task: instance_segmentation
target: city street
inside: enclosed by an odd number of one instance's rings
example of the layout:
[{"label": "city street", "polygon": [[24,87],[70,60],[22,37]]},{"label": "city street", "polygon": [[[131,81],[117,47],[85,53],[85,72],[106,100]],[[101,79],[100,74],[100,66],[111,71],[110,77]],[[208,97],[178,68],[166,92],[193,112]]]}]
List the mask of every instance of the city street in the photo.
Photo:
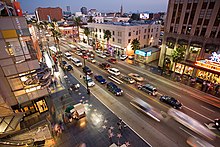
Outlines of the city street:
[{"label": "city street", "polygon": [[[145,81],[150,83],[157,87],[159,94],[159,96],[164,94],[172,96],[176,98],[181,101],[184,105],[182,111],[197,120],[202,124],[207,123],[207,125],[211,121],[219,116],[219,112],[217,108],[200,100],[201,96],[204,100],[204,95],[200,92],[194,93],[194,90],[189,87],[184,87],[178,83],[166,80],[167,79],[161,78],[159,80],[158,76],[136,66],[133,66],[126,64],[122,61],[118,61],[113,67],[117,67],[123,74],[127,74],[131,72],[135,72],[145,77]],[[158,109],[165,114],[168,110],[169,106],[163,103],[159,102],[159,97],[153,97],[146,94],[136,88],[132,85],[124,84],[126,83],[122,83],[118,86],[123,89],[124,95],[115,99],[125,106],[127,110],[125,111],[132,111],[135,115],[140,117],[143,121],[148,123],[154,129],[161,133],[160,137],[165,134],[166,138],[184,146],[186,146],[186,141],[190,134],[197,135],[183,126],[173,120],[168,117],[170,116],[165,117],[164,121],[160,123],[156,123],[155,121],[133,108],[129,103],[132,98],[138,97],[143,99],[154,107]],[[101,74],[107,79],[109,74],[105,70],[100,70],[96,65],[86,62],[86,63],[94,72],[94,74]],[[146,137],[145,139],[151,143],[158,141],[157,138],[153,141]],[[97,85],[93,88],[91,88],[91,92],[100,91],[95,89],[99,86]],[[214,140],[216,141],[211,141],[212,144],[219,144],[219,139]],[[98,57],[95,58],[99,62],[104,62],[104,60]],[[143,133],[137,132],[143,137],[147,133]],[[123,120],[127,120],[122,115]],[[135,126],[131,126],[134,130],[135,130]],[[151,137],[154,135],[152,134],[147,137]],[[115,110],[111,107],[109,107],[113,111]],[[76,57],[80,59],[82,57]],[[80,72],[82,70],[79,68]],[[96,97],[99,98],[99,96]]]}]

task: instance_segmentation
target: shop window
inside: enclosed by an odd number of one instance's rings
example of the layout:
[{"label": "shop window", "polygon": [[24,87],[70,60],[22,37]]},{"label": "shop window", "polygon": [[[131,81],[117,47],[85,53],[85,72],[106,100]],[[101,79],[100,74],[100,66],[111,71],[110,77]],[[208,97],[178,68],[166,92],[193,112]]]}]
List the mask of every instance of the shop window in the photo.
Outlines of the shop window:
[{"label": "shop window", "polygon": [[185,66],[184,74],[192,76],[193,70],[194,68],[187,66]]},{"label": "shop window", "polygon": [[42,100],[40,100],[36,102],[36,106],[35,107],[37,106],[39,112],[41,113],[47,111],[48,109],[46,102],[43,98]]},{"label": "shop window", "polygon": [[190,53],[198,54],[201,49],[202,48],[198,47],[190,46]]},{"label": "shop window", "polygon": [[176,73],[182,74],[183,73],[184,65],[179,63],[176,63],[175,70]]}]

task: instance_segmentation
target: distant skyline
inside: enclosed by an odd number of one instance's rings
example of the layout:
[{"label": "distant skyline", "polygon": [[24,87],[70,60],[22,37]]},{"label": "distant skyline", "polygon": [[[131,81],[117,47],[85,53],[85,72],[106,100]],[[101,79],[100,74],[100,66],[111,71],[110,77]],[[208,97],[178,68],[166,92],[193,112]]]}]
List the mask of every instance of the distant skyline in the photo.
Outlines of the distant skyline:
[{"label": "distant skyline", "polygon": [[34,12],[36,8],[41,7],[58,7],[62,8],[63,11],[66,11],[66,6],[70,6],[71,10],[72,13],[77,12],[79,12],[81,7],[85,7],[88,9],[86,10],[92,9],[96,9],[100,12],[119,12],[122,4],[123,8],[123,12],[128,12],[126,13],[133,12],[141,12],[145,11],[154,12],[166,12],[167,10],[168,0],[111,0],[103,2],[102,0],[82,0],[78,1],[62,0],[16,0],[20,2],[22,10],[24,11],[28,11],[29,13]]}]

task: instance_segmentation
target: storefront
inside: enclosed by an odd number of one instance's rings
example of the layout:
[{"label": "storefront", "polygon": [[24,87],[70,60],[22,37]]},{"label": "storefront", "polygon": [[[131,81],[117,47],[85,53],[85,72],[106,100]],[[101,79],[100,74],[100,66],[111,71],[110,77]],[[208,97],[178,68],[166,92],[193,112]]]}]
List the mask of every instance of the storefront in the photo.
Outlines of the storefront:
[{"label": "storefront", "polygon": [[176,63],[175,70],[175,72],[179,74],[183,74],[187,75],[192,76],[193,74],[194,67],[188,66],[180,63]]},{"label": "storefront", "polygon": [[13,109],[15,113],[23,112],[25,113],[25,117],[29,116],[33,114],[39,113],[40,114],[44,112],[48,111],[48,106],[44,97],[31,101],[21,104],[20,104],[13,106],[12,105],[12,109]]},{"label": "storefront", "polygon": [[160,51],[160,49],[158,48],[150,47],[146,47],[148,48],[144,48],[140,50],[135,50],[135,60],[142,63],[149,63],[155,60],[159,59]]}]

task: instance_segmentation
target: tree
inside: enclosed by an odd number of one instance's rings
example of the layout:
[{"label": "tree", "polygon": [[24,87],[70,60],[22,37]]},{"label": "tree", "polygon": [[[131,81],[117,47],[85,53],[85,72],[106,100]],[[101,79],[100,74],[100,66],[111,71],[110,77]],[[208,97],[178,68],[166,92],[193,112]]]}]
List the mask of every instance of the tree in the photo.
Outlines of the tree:
[{"label": "tree", "polygon": [[87,37],[87,43],[89,43],[89,39],[90,31],[88,27],[85,27],[84,32],[84,33]]},{"label": "tree", "polygon": [[185,48],[180,46],[181,47],[176,48],[172,53],[171,56],[174,63],[174,68],[175,66],[175,64],[183,60],[185,55]]},{"label": "tree", "polygon": [[74,17],[73,20],[74,23],[77,27],[77,33],[78,31],[77,35],[79,41],[80,40],[79,33],[79,29],[82,25],[82,21],[80,17]]},{"label": "tree", "polygon": [[131,47],[133,51],[134,49],[134,54],[137,49],[140,49],[140,43],[138,39],[137,38],[135,39],[131,42]]},{"label": "tree", "polygon": [[60,32],[56,30],[54,29],[56,28],[52,28],[51,30],[53,38],[54,38],[55,46],[57,47],[58,51],[57,50],[58,55],[58,59],[60,59],[60,64],[61,62],[62,59],[60,57],[62,56],[59,55],[61,51],[60,52],[59,40],[62,36]]},{"label": "tree", "polygon": [[109,40],[111,37],[111,32],[109,30],[105,30],[104,33],[104,39],[107,39],[107,47],[109,50]]}]

